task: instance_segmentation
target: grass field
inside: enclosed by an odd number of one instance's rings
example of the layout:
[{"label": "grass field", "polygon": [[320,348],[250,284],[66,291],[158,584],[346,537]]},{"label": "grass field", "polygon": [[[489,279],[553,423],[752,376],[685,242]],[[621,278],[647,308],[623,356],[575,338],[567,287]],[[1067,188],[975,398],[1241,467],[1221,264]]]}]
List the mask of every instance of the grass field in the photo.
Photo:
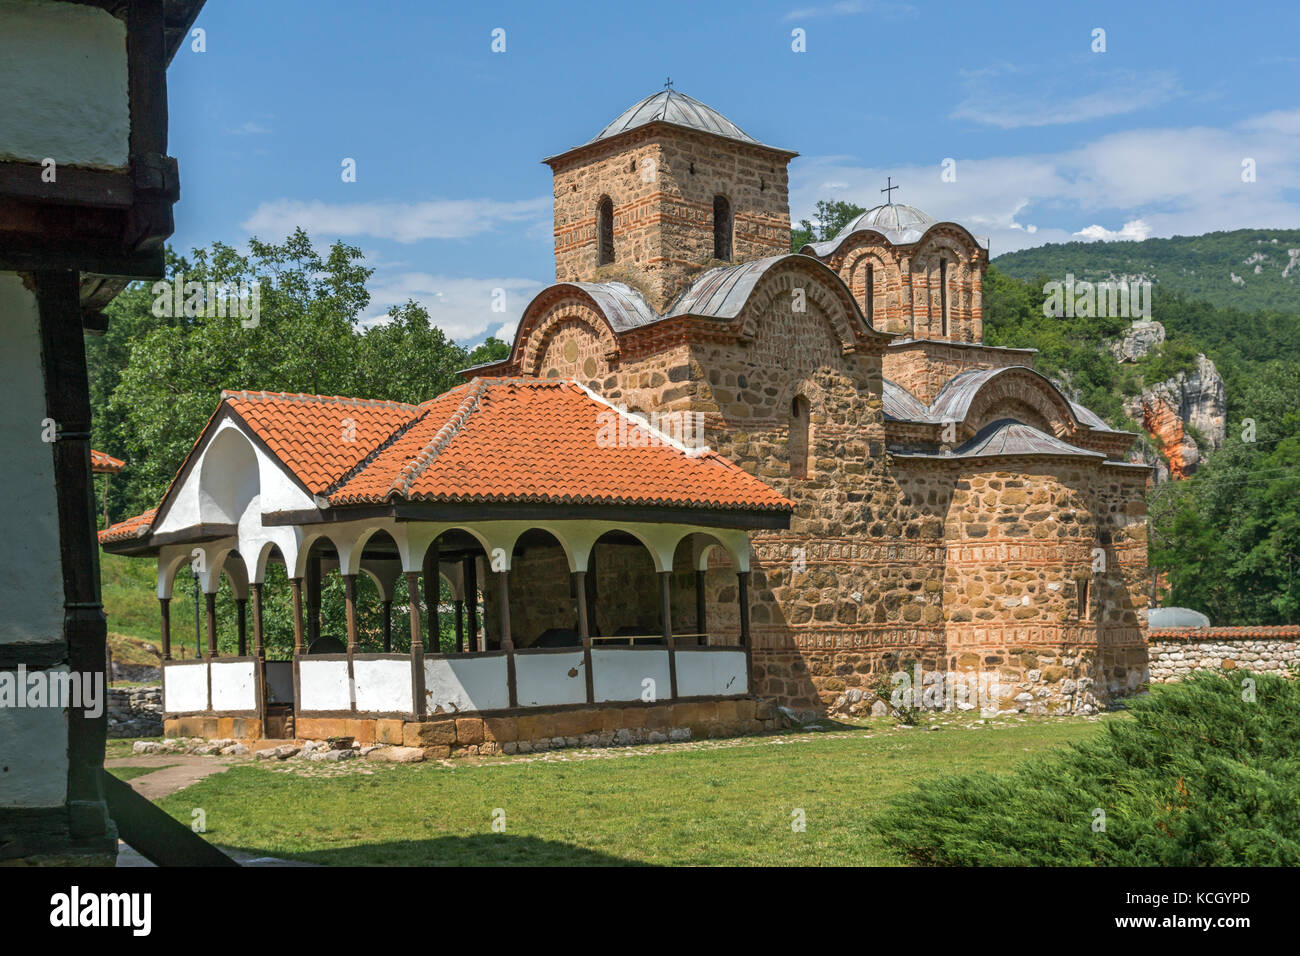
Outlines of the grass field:
[{"label": "grass field", "polygon": [[[1100,718],[1002,718],[984,727],[963,716],[939,717],[940,730],[898,729],[886,718],[855,725],[830,725],[821,732],[622,750],[553,753],[544,758],[517,757],[487,762],[460,761],[402,766],[355,761],[342,764],[252,763],[237,765],[160,801],[160,806],[187,825],[194,807],[205,809],[209,841],[249,852],[334,865],[545,864],[828,865],[888,865],[901,863],[870,826],[885,800],[942,776],[975,770],[1006,771],[1031,754],[1097,733],[1103,721],[1124,718],[1117,714]],[[504,813],[505,832],[493,832],[494,812]],[[798,810],[806,823],[805,832],[794,832]]]}]

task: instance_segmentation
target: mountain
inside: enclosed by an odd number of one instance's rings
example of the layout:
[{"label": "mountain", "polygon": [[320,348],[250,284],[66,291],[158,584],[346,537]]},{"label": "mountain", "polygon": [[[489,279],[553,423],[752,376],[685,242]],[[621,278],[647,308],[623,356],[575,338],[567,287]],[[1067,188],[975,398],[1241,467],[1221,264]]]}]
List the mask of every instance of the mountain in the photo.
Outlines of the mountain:
[{"label": "mountain", "polygon": [[1300,230],[1246,229],[1139,241],[1106,241],[1051,244],[1004,254],[993,260],[1004,273],[1026,281],[1044,277],[1063,282],[1068,272],[1080,280],[1097,281],[1125,277],[1150,280],[1157,288],[1180,293],[1186,298],[1247,312],[1270,310],[1300,313]]}]

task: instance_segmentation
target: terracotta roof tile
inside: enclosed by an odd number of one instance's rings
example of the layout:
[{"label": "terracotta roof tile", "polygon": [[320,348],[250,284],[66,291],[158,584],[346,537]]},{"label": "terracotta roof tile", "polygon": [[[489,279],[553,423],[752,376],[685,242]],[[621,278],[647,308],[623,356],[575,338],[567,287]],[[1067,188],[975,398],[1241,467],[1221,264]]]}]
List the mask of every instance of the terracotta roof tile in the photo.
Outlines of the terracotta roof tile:
[{"label": "terracotta roof tile", "polygon": [[91,455],[92,472],[98,474],[118,474],[125,466],[125,462],[92,448]]},{"label": "terracotta roof tile", "polygon": [[133,539],[141,536],[143,532],[149,530],[158,509],[150,509],[139,515],[126,519],[98,532],[98,539],[101,544],[106,543]]},{"label": "terracotta roof tile", "polygon": [[[757,479],[714,452],[690,453],[633,421],[620,426],[621,414],[572,381],[480,378],[420,406],[420,419],[329,496],[332,503],[341,504],[394,500],[535,502],[660,505],[790,511],[792,503]],[[636,441],[608,441],[621,433]]]},{"label": "terracotta roof tile", "polygon": [[289,393],[228,391],[222,393],[222,399],[290,469],[312,493],[324,493],[343,478],[404,426],[416,419],[419,407],[405,403]]}]

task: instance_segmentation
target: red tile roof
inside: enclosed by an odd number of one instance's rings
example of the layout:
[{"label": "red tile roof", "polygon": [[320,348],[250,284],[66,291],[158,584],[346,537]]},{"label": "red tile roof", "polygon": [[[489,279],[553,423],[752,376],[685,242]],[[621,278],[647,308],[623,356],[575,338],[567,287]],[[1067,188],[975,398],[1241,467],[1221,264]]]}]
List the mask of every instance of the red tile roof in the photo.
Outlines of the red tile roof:
[{"label": "red tile roof", "polygon": [[655,505],[763,510],[791,510],[791,502],[717,453],[691,454],[635,423],[625,427],[623,434],[639,438],[635,443],[602,440],[619,434],[619,413],[575,383],[551,379],[477,379],[421,406],[422,418],[328,496],[336,504],[399,500],[458,502],[529,502]]},{"label": "red tile roof", "polygon": [[125,462],[92,448],[91,455],[92,472],[98,474],[118,474],[125,466]]},{"label": "red tile roof", "polygon": [[140,536],[142,530],[146,530],[151,526],[157,511],[156,507],[134,517],[126,519],[98,532],[98,539],[101,544],[119,541],[132,540]]},{"label": "red tile roof", "polygon": [[[277,456],[311,493],[327,497],[336,506],[397,501],[627,505],[790,512],[793,503],[728,460],[711,451],[687,451],[655,431],[630,420],[574,382],[560,380],[479,378],[420,405],[327,396],[261,392],[225,392],[204,433],[227,407]],[[128,540],[152,524],[157,509],[100,531],[100,542]],[[637,440],[607,441],[616,435]]]}]

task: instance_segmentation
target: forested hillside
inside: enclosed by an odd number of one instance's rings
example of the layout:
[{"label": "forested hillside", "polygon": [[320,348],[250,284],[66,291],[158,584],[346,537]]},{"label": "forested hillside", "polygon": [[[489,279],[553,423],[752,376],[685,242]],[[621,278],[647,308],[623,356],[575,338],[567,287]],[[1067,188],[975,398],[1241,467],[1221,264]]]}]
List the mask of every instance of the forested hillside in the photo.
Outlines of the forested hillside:
[{"label": "forested hillside", "polygon": [[1137,241],[1106,241],[1051,244],[1000,255],[994,261],[1005,274],[1028,281],[1042,275],[1063,281],[1067,272],[1087,282],[1134,276],[1152,281],[1158,288],[1217,306],[1252,313],[1263,309],[1300,313],[1300,230],[1249,229]]}]

